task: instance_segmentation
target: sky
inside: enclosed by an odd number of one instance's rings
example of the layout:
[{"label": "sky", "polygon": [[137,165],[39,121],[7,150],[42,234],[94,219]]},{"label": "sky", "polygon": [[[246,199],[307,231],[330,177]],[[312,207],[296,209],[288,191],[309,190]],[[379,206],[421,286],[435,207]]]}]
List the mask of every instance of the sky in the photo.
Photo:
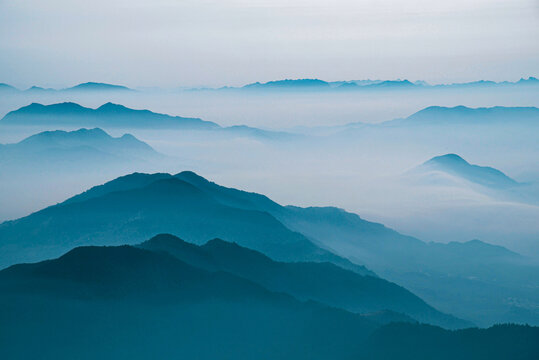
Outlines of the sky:
[{"label": "sky", "polygon": [[133,87],[236,86],[252,82],[288,78],[320,78],[326,80],[371,79],[395,79],[426,80],[433,83],[442,83],[488,79],[500,81],[539,75],[539,1],[535,0],[354,0],[147,0],[46,0],[0,0],[0,81],[24,88],[34,85],[49,87],[64,87],[87,81],[97,81],[121,84]]}]

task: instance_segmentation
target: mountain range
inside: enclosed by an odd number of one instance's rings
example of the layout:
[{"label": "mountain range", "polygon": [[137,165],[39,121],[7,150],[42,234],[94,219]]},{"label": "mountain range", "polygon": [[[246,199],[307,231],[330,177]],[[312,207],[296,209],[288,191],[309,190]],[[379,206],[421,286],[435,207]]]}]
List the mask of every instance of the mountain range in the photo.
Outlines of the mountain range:
[{"label": "mountain range", "polygon": [[[437,327],[408,323],[381,324],[372,317],[362,316],[311,301],[302,302],[287,294],[273,292],[245,278],[219,270],[210,271],[191,265],[163,251],[152,251],[130,246],[113,247],[78,247],[56,259],[33,264],[22,264],[0,271],[0,357],[14,359],[21,358],[89,359],[114,357],[120,359],[174,358],[221,359],[257,359],[271,357],[283,359],[388,359],[396,354],[403,359],[431,358],[503,359],[510,355],[515,359],[529,359],[539,354],[536,340],[539,328],[511,325],[499,326],[488,329],[469,329],[450,332]],[[202,265],[206,259],[182,252],[184,257]],[[211,241],[204,248],[226,245],[235,251],[234,245],[227,245],[220,241]],[[222,261],[234,253],[219,256]]]},{"label": "mountain range", "polygon": [[185,242],[172,235],[161,234],[139,245],[142,249],[168,253],[190,265],[210,271],[225,271],[257,283],[270,290],[289,294],[303,301],[312,300],[356,313],[376,313],[389,311],[406,315],[419,321],[449,328],[454,328],[470,326],[470,324],[448,315],[442,314],[411,293],[401,287],[375,276],[358,274],[330,263],[302,262],[277,262],[256,251],[217,239],[212,240],[200,246]]},{"label": "mountain range", "polygon": [[220,127],[216,124],[199,119],[165,115],[156,113],[146,110],[136,110],[112,103],[107,103],[95,109],[87,108],[71,102],[46,105],[34,103],[9,113],[0,121],[0,125],[21,126],[73,126],[114,128],[118,127],[129,128],[169,128],[192,129],[216,129]]},{"label": "mountain range", "polygon": [[[43,256],[49,257],[58,256],[76,245],[107,245],[134,244],[162,232],[176,234],[192,243],[202,243],[212,238],[220,237],[262,252],[277,260],[290,261],[330,261],[361,273],[371,273],[370,271],[320,247],[301,234],[289,230],[274,217],[266,212],[230,206],[214,196],[176,176],[165,174],[132,174],[91,189],[60,204],[48,208],[21,219],[0,224],[1,248],[6,249],[4,257],[0,256],[0,266],[10,265],[16,262],[41,260]],[[38,232],[30,236],[24,231],[32,228]],[[28,251],[32,247],[39,251]]]},{"label": "mountain range", "polygon": [[260,140],[285,140],[298,139],[299,135],[284,132],[264,130],[243,125],[222,127],[216,123],[195,118],[189,118],[157,113],[147,110],[136,110],[117,104],[107,103],[95,109],[84,107],[72,101],[48,105],[33,103],[8,113],[0,121],[0,126],[30,126],[42,128],[75,127],[98,127],[106,129],[122,128],[127,129],[165,129],[205,131],[209,134],[256,138]]},{"label": "mountain range", "polygon": [[502,124],[511,125],[520,124],[533,125],[537,126],[539,123],[539,109],[535,107],[507,107],[499,106],[483,108],[471,108],[463,106],[448,107],[434,106],[430,106],[415,113],[406,118],[389,121],[381,124],[384,125],[401,126],[416,125],[485,125]]},{"label": "mountain range", "polygon": [[[3,267],[19,262],[36,261],[58,256],[76,246],[137,244],[159,233],[172,233],[191,243],[202,244],[213,238],[220,238],[260,252],[277,261],[329,262],[362,275],[379,275],[406,287],[437,308],[482,325],[495,323],[499,316],[505,316],[516,308],[534,312],[533,304],[539,303],[536,293],[538,266],[519,254],[477,240],[463,243],[427,243],[415,238],[403,235],[382,225],[364,220],[357,215],[333,207],[305,208],[279,205],[263,195],[222,187],[191,172],[183,172],[176,175],[164,174],[131,174],[90,189],[57,205],[49,207],[23,218],[0,224],[0,255],[0,263]],[[505,300],[509,297],[516,299],[510,303]]]},{"label": "mountain range", "polygon": [[[420,89],[451,89],[474,88],[524,87],[539,86],[539,79],[531,76],[527,78],[522,78],[517,81],[504,81],[498,82],[487,80],[483,80],[460,83],[438,84],[433,85],[421,80],[415,81],[411,81],[406,79],[388,80],[356,80],[334,81],[326,81],[319,79],[288,79],[268,81],[264,83],[258,82],[252,83],[239,87],[232,87],[228,86],[217,89],[208,88],[188,89],[191,90],[234,90],[238,89],[247,90],[295,90],[299,91],[320,90],[348,90],[352,91],[377,90]],[[10,85],[4,83],[0,83],[0,91],[4,91],[13,93],[32,92],[40,91],[45,92],[116,92],[137,91],[124,86],[104,83],[92,82],[86,82],[68,88],[60,89],[43,88],[38,86],[34,86],[22,91]]]},{"label": "mountain range", "polygon": [[[291,91],[311,91],[315,90],[322,91],[362,91],[385,90],[425,90],[430,89],[434,90],[447,89],[478,88],[506,88],[510,87],[517,88],[522,87],[539,86],[539,80],[534,77],[527,77],[514,82],[507,81],[497,82],[485,80],[461,83],[441,84],[432,85],[420,80],[413,82],[407,79],[387,80],[358,80],[336,81],[326,81],[319,79],[289,79],[269,81],[264,83],[257,82],[248,84],[241,87],[224,87],[216,90],[242,90]],[[199,90],[214,90],[212,89],[196,89]]]},{"label": "mountain range", "polygon": [[79,167],[98,167],[102,168],[108,164],[116,166],[132,161],[144,161],[157,160],[164,157],[146,144],[128,133],[116,139],[97,127],[93,129],[81,129],[74,131],[45,131],[29,137],[17,143],[0,145],[0,163],[5,170],[15,171],[16,169],[28,171],[42,170],[55,171],[64,171],[68,169],[74,170]]},{"label": "mountain range", "polygon": [[131,92],[136,91],[125,86],[103,83],[93,82],[86,82],[70,87],[61,89],[45,88],[37,86],[33,86],[25,90],[20,90],[14,87],[7,84],[0,83],[0,91],[8,91],[14,93],[51,92],[118,92]]}]

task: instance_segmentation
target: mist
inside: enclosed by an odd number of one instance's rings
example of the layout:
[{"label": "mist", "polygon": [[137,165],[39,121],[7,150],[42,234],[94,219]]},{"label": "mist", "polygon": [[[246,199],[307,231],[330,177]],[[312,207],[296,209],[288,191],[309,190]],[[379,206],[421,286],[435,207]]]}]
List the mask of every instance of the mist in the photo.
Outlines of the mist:
[{"label": "mist", "polygon": [[[233,90],[144,90],[126,93],[23,93],[2,97],[0,110],[3,114],[34,102],[46,104],[69,101],[95,108],[108,101],[134,108],[213,121],[223,126],[244,125],[293,133],[294,140],[270,140],[247,136],[228,136],[200,131],[104,128],[111,136],[133,135],[167,157],[167,161],[153,162],[125,161],[122,166],[87,167],[82,171],[76,166],[40,174],[40,186],[32,186],[35,177],[13,172],[2,175],[2,198],[5,205],[0,215],[2,219],[13,219],[61,201],[88,188],[129,172],[178,172],[189,169],[221,184],[264,194],[282,204],[305,206],[332,205],[357,213],[368,220],[377,221],[406,234],[428,241],[443,242],[479,239],[533,256],[537,254],[537,246],[539,206],[537,201],[520,202],[510,198],[496,197],[465,185],[438,185],[419,183],[407,176],[408,172],[433,157],[454,152],[472,163],[496,168],[520,182],[535,184],[539,181],[539,149],[534,132],[522,125],[470,126],[458,128],[406,128],[377,126],[380,122],[406,117],[430,105],[480,107],[499,106],[538,106],[536,89],[503,88],[479,89],[435,89],[393,90],[381,92],[249,92]],[[13,143],[44,130],[54,130],[56,126],[14,127],[0,133],[0,143]],[[357,122],[366,124],[345,126]],[[64,130],[77,130],[76,126]]]}]

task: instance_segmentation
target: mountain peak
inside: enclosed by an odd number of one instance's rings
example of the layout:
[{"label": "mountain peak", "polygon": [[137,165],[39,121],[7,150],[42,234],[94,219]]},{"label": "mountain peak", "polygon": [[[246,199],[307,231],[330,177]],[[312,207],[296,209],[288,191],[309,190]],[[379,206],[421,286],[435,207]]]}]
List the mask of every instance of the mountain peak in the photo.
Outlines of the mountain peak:
[{"label": "mountain peak", "polygon": [[518,185],[519,183],[495,168],[475,165],[471,164],[458,155],[456,154],[448,154],[440,156],[436,156],[425,162],[422,166],[426,169],[442,171],[462,178],[469,181],[486,187],[499,188],[505,188]]},{"label": "mountain peak", "polygon": [[85,82],[87,83],[83,83],[79,84],[65,90],[79,90],[100,91],[133,91],[133,90],[124,86],[104,83],[92,82]]},{"label": "mountain peak", "polygon": [[466,164],[470,164],[460,156],[456,154],[452,153],[451,153],[443,155],[434,157],[427,161],[425,164],[434,163],[438,163],[443,164],[447,163],[448,164],[455,163]]},{"label": "mountain peak", "polygon": [[325,87],[329,87],[330,84],[328,82],[318,79],[285,79],[283,80],[276,80],[263,83],[258,82],[246,85],[242,88],[247,89],[256,88],[254,89],[263,88],[291,88],[289,89],[298,88],[310,88]]},{"label": "mountain peak", "polygon": [[103,111],[115,111],[132,110],[122,105],[113,103],[112,102],[108,102],[98,107],[96,110]]}]

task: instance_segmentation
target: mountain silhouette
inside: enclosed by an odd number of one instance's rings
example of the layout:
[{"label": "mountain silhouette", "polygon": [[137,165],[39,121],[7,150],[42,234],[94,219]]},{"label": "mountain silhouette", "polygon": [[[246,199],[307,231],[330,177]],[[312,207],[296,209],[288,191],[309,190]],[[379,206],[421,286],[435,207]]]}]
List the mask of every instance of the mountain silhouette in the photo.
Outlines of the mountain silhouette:
[{"label": "mountain silhouette", "polygon": [[506,325],[483,329],[466,329],[451,332],[438,327],[409,323],[391,323],[383,325],[362,316],[314,302],[301,302],[289,295],[272,292],[246,279],[221,271],[208,271],[188,264],[162,251],[156,252],[128,246],[110,247],[77,247],[56,259],[33,264],[19,264],[0,271],[0,319],[3,330],[0,334],[0,354],[1,358],[82,359],[108,358],[127,359],[170,358],[223,359],[257,359],[266,358],[293,359],[425,359],[429,358],[452,359],[535,359],[539,353],[536,340],[539,328],[527,326]]},{"label": "mountain silhouette", "polygon": [[535,107],[506,107],[498,106],[486,108],[471,108],[463,106],[450,107],[432,106],[421,110],[404,119],[390,121],[382,124],[389,125],[448,125],[463,124],[470,125],[493,124],[526,124],[537,125],[539,122],[539,109]]},{"label": "mountain silhouette", "polygon": [[124,86],[104,83],[90,82],[85,82],[87,83],[82,83],[72,87],[64,89],[64,91],[89,91],[96,92],[100,91],[103,92],[108,91],[106,92],[115,91],[134,91],[134,90]]},{"label": "mountain silhouette", "polygon": [[325,81],[317,79],[288,79],[284,80],[279,80],[262,83],[258,82],[246,85],[242,87],[242,89],[251,90],[276,90],[274,89],[285,90],[287,89],[291,90],[324,89],[329,88],[329,83]]},{"label": "mountain silhouette", "polygon": [[36,170],[41,168],[55,171],[74,170],[80,167],[90,167],[120,164],[135,160],[139,161],[154,160],[161,158],[162,156],[145,143],[129,134],[116,138],[112,137],[98,127],[93,129],[81,129],[74,131],[45,131],[29,137],[15,144],[0,145],[0,163],[6,169],[13,171],[17,169]]},{"label": "mountain silhouette", "polygon": [[0,125],[38,126],[39,125],[101,127],[148,128],[171,128],[194,129],[215,129],[220,127],[216,124],[199,119],[165,115],[156,113],[146,110],[135,110],[117,104],[107,103],[95,109],[87,108],[71,102],[48,105],[34,103],[9,113],[0,121]]},{"label": "mountain silhouette", "polygon": [[505,188],[518,186],[520,184],[509,177],[502,172],[494,168],[475,165],[469,163],[461,157],[455,154],[447,154],[432,158],[420,166],[420,170],[427,171],[441,171],[449,174],[454,175],[476,184],[492,188]]},{"label": "mountain silhouette", "polygon": [[11,93],[18,92],[18,89],[8,84],[2,83],[0,83],[0,92],[7,93]]},{"label": "mountain silhouette", "polygon": [[[213,238],[220,238],[260,252],[277,261],[330,262],[361,274],[374,275],[364,265],[383,277],[407,288],[440,310],[482,324],[492,324],[500,315],[510,311],[512,306],[503,300],[518,295],[519,303],[536,303],[537,294],[532,290],[536,287],[538,267],[525,258],[508,250],[479,241],[446,244],[425,242],[399,233],[380,224],[367,221],[355,214],[334,207],[319,207],[303,208],[279,205],[263,195],[220,186],[192,172],[183,172],[176,175],[164,174],[131,174],[90,189],[57,205],[52,206],[20,219],[0,224],[0,265],[5,266],[20,262],[35,261],[58,256],[77,245],[106,245],[137,244],[159,233],[171,233],[191,243],[202,244]],[[470,294],[471,291],[482,296],[460,296],[461,293]]]},{"label": "mountain silhouette", "polygon": [[513,88],[539,86],[539,80],[534,77],[527,77],[514,82],[506,81],[497,82],[489,80],[483,80],[461,83],[437,84],[432,85],[422,80],[418,80],[413,82],[408,80],[355,80],[333,81],[329,82],[318,79],[289,79],[269,81],[264,83],[258,82],[248,84],[241,87],[237,87],[225,86],[218,89],[205,88],[191,89],[192,90],[217,90],[226,91],[242,89],[247,90],[291,91],[289,90],[302,91],[324,90],[327,91],[356,91],[393,90],[412,90],[416,89],[435,90],[456,90],[469,89],[472,91],[476,89],[491,88]]},{"label": "mountain silhouette", "polygon": [[[288,228],[304,235],[321,245],[348,257],[356,263],[365,265],[385,278],[403,285],[431,303],[443,307],[448,313],[454,313],[458,308],[460,316],[488,325],[496,321],[496,312],[485,309],[487,301],[490,307],[496,304],[498,314],[513,310],[505,301],[503,297],[518,293],[522,296],[522,301],[535,303],[539,299],[530,289],[534,287],[536,275],[539,271],[539,266],[523,257],[502,247],[496,246],[477,240],[465,242],[453,242],[448,244],[425,242],[410,236],[403,235],[380,224],[367,221],[355,214],[333,207],[309,207],[281,206],[262,195],[219,186],[191,172],[183,172],[175,176],[216,197],[222,202],[231,206],[268,212],[276,218]],[[461,297],[456,296],[455,288],[469,293],[471,287],[476,294],[483,293],[478,297],[467,297],[465,302]],[[449,275],[451,282],[446,282]]]},{"label": "mountain silhouette", "polygon": [[[223,203],[216,197],[180,179],[168,174],[147,175],[133,174],[88,191],[61,204],[55,205],[15,221],[0,224],[1,248],[11,249],[8,256],[0,257],[0,264],[4,266],[23,261],[34,261],[58,255],[78,245],[104,245],[135,244],[143,241],[158,233],[172,233],[194,243],[202,243],[212,238],[222,238],[262,252],[276,260],[289,261],[329,261],[361,273],[371,273],[364,268],[321,248],[300,233],[291,231],[267,212],[237,208]],[[27,250],[33,247],[37,252]],[[145,180],[149,176],[153,182]],[[85,221],[75,221],[74,217]]]},{"label": "mountain silhouette", "polygon": [[218,239],[212,240],[201,246],[188,243],[170,234],[161,234],[139,245],[143,249],[168,253],[188,264],[210,271],[225,271],[257,283],[272,291],[287,293],[301,300],[312,300],[332,306],[359,313],[373,313],[385,311],[409,315],[419,321],[449,328],[470,326],[470,324],[448,315],[442,314],[405,289],[388,281],[368,275],[364,276],[329,263],[297,262],[287,263],[274,261],[261,253]]},{"label": "mountain silhouette", "polygon": [[[223,272],[209,272],[189,265],[167,254],[152,252],[127,246],[114,247],[79,247],[56,259],[34,264],[15,265],[0,272],[0,301],[2,326],[11,330],[0,335],[0,354],[4,358],[111,358],[147,358],[155,356],[206,359],[257,359],[271,355],[281,358],[308,359],[347,358],[358,351],[358,345],[377,327],[375,323],[360,316],[312,302],[302,303],[288,295],[273,293],[245,279]],[[22,340],[27,346],[19,346]]]},{"label": "mountain silhouette", "polygon": [[279,131],[269,131],[242,125],[222,127],[215,123],[195,118],[188,118],[157,113],[146,110],[136,110],[118,104],[106,103],[96,109],[88,108],[72,102],[67,102],[48,105],[34,103],[10,112],[0,120],[0,126],[38,126],[42,128],[75,127],[98,127],[106,129],[115,128],[133,129],[137,128],[152,129],[173,129],[211,131],[212,135],[220,136],[249,137],[261,140],[292,140],[300,138],[300,135]]}]

